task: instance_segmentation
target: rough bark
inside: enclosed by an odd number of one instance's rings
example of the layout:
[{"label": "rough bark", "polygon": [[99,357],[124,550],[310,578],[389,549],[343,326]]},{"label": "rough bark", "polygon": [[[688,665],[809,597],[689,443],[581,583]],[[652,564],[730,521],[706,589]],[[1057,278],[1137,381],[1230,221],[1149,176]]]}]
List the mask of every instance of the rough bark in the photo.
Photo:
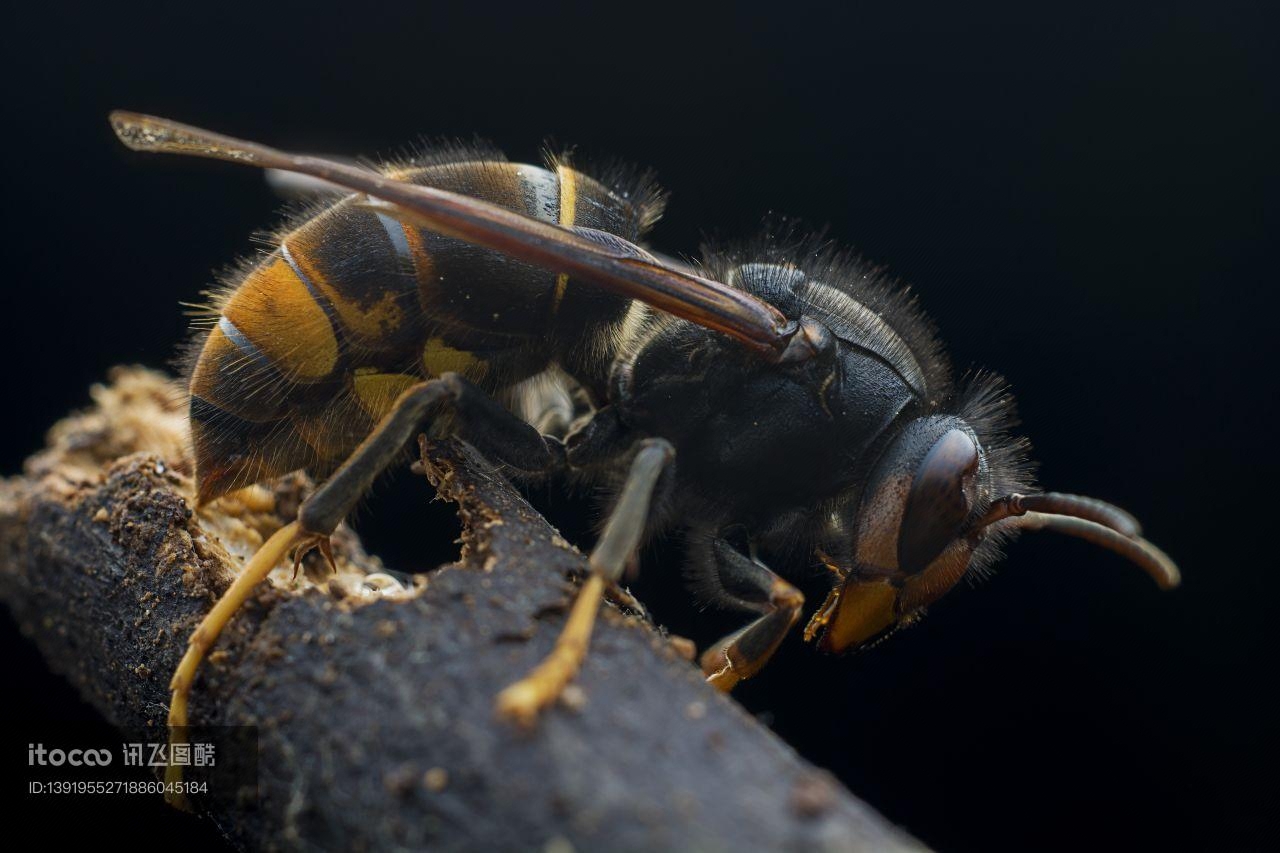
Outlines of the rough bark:
[{"label": "rough bark", "polygon": [[[519,731],[493,717],[494,694],[534,665],[551,647],[584,561],[489,465],[467,448],[446,443],[429,447],[422,469],[459,511],[464,527],[462,557],[406,591],[371,592],[365,576],[382,569],[347,531],[338,536],[339,572],[332,577],[314,565],[295,580],[283,566],[232,623],[197,682],[192,699],[193,721],[259,726],[260,771],[257,803],[218,802],[210,815],[231,838],[248,847],[327,849],[577,849],[581,850],[916,849],[920,846],[797,755],[733,702],[707,687],[685,655],[644,621],[607,607],[570,702],[548,712],[533,731]],[[182,415],[163,376],[131,368],[94,390],[97,408],[56,425],[48,449],[29,460],[24,476],[0,484],[0,595],[53,669],[65,675],[106,718],[121,727],[163,726],[167,682],[189,632],[258,541],[292,511],[307,485],[299,478],[224,500],[194,514]]]}]

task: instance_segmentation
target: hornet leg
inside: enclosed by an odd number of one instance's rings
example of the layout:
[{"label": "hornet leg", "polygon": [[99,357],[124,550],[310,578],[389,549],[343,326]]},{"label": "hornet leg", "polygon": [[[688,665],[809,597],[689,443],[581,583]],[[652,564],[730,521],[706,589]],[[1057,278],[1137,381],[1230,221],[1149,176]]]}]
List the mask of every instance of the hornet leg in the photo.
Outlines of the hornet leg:
[{"label": "hornet leg", "polygon": [[590,574],[578,594],[562,631],[550,654],[526,677],[503,690],[497,697],[496,708],[499,715],[523,725],[531,725],[541,710],[554,703],[577,672],[585,658],[599,605],[607,584],[616,582],[622,575],[629,560],[638,547],[649,518],[651,502],[660,477],[674,456],[672,445],[661,439],[646,439],[641,442],[621,492],[600,539],[589,558]]},{"label": "hornet leg", "polygon": [[703,579],[712,596],[721,603],[762,614],[759,618],[710,647],[701,657],[700,662],[709,683],[727,693],[742,680],[753,676],[763,668],[800,615],[804,601],[803,594],[762,564],[744,555],[723,539],[711,541],[707,562],[701,569],[706,575]]},{"label": "hornet leg", "polygon": [[[296,564],[311,548],[318,548],[332,565],[330,535],[369,489],[380,474],[397,459],[414,434],[443,415],[454,415],[453,432],[468,440],[491,459],[530,473],[547,471],[562,463],[564,454],[560,443],[545,438],[459,375],[450,373],[408,388],[374,430],[300,508],[297,519],[274,534],[259,549],[191,635],[186,651],[169,685],[172,692],[168,721],[171,743],[185,743],[189,693],[199,665],[227,623],[261,581],[292,550]],[[166,770],[166,782],[181,782],[182,768],[173,764]],[[165,795],[174,805],[186,805],[182,794]]]}]

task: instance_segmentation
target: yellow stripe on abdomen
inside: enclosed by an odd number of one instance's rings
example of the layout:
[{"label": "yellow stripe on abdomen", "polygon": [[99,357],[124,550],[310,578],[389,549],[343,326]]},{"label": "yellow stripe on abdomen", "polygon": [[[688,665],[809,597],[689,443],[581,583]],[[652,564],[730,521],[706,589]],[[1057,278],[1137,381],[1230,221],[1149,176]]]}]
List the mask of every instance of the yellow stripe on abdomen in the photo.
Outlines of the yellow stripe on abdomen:
[{"label": "yellow stripe on abdomen", "polygon": [[382,343],[396,335],[409,320],[406,314],[407,306],[398,289],[388,286],[380,291],[363,288],[352,294],[350,283],[343,281],[331,281],[321,269],[320,259],[322,252],[332,256],[334,249],[323,245],[321,241],[335,238],[325,228],[307,227],[294,232],[289,238],[290,257],[306,279],[331,305],[336,319],[351,342],[370,349],[379,349]]},{"label": "yellow stripe on abdomen", "polygon": [[[556,168],[560,188],[559,209],[559,224],[564,227],[570,227],[575,224],[577,199],[577,172],[560,163]],[[553,317],[557,314],[567,290],[569,275],[561,273],[557,276],[551,313]]]},{"label": "yellow stripe on abdomen", "polygon": [[305,283],[282,255],[251,271],[225,304],[222,313],[286,378],[297,381],[317,381],[331,375],[338,361],[338,343],[330,320]]},{"label": "yellow stripe on abdomen", "polygon": [[487,365],[473,353],[450,346],[441,337],[434,337],[429,339],[423,349],[422,364],[428,376],[439,376],[448,372],[456,372],[473,381],[483,376],[487,370]]},{"label": "yellow stripe on abdomen", "polygon": [[377,421],[389,413],[398,397],[411,386],[422,381],[420,377],[405,374],[391,373],[381,373],[374,370],[357,370],[352,378],[352,386],[357,400],[372,420]]}]

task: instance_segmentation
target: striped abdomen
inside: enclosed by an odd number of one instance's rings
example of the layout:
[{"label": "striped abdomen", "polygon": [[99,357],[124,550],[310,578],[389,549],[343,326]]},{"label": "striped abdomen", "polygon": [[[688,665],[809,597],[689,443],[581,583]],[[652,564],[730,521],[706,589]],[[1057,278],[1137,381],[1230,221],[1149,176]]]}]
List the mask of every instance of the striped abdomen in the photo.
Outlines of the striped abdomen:
[{"label": "striped abdomen", "polygon": [[[625,311],[626,302],[485,250],[409,226],[361,205],[362,196],[349,196],[333,203],[279,237],[278,247],[229,287],[197,359],[190,380],[190,411],[200,501],[303,467],[321,475],[342,462],[408,385],[453,370],[493,392],[543,370],[551,361],[574,362],[583,337],[598,336]],[[545,221],[590,226],[635,240],[656,214],[654,194],[615,190],[561,164],[545,168],[507,163],[492,154],[398,170],[398,178],[480,197]]]}]

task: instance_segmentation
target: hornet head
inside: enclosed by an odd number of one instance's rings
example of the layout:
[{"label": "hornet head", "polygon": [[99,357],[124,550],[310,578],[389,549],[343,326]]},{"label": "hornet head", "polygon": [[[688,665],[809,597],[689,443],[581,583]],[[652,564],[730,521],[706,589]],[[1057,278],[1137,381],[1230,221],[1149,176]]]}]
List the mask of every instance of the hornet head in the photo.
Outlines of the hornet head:
[{"label": "hornet head", "polygon": [[1099,500],[1075,495],[1035,492],[1031,487],[1024,442],[1010,438],[1003,428],[1010,418],[1010,402],[994,382],[988,382],[959,405],[959,413],[930,415],[909,421],[891,439],[874,464],[844,526],[852,536],[849,565],[829,566],[842,577],[806,630],[806,639],[818,638],[822,649],[838,653],[862,647],[917,619],[928,605],[940,598],[970,571],[981,572],[997,557],[999,542],[1018,530],[1047,529],[1079,537],[1122,554],[1150,574],[1163,589],[1179,584],[1178,568],[1163,552],[1142,538],[1139,523],[1125,511]]}]

